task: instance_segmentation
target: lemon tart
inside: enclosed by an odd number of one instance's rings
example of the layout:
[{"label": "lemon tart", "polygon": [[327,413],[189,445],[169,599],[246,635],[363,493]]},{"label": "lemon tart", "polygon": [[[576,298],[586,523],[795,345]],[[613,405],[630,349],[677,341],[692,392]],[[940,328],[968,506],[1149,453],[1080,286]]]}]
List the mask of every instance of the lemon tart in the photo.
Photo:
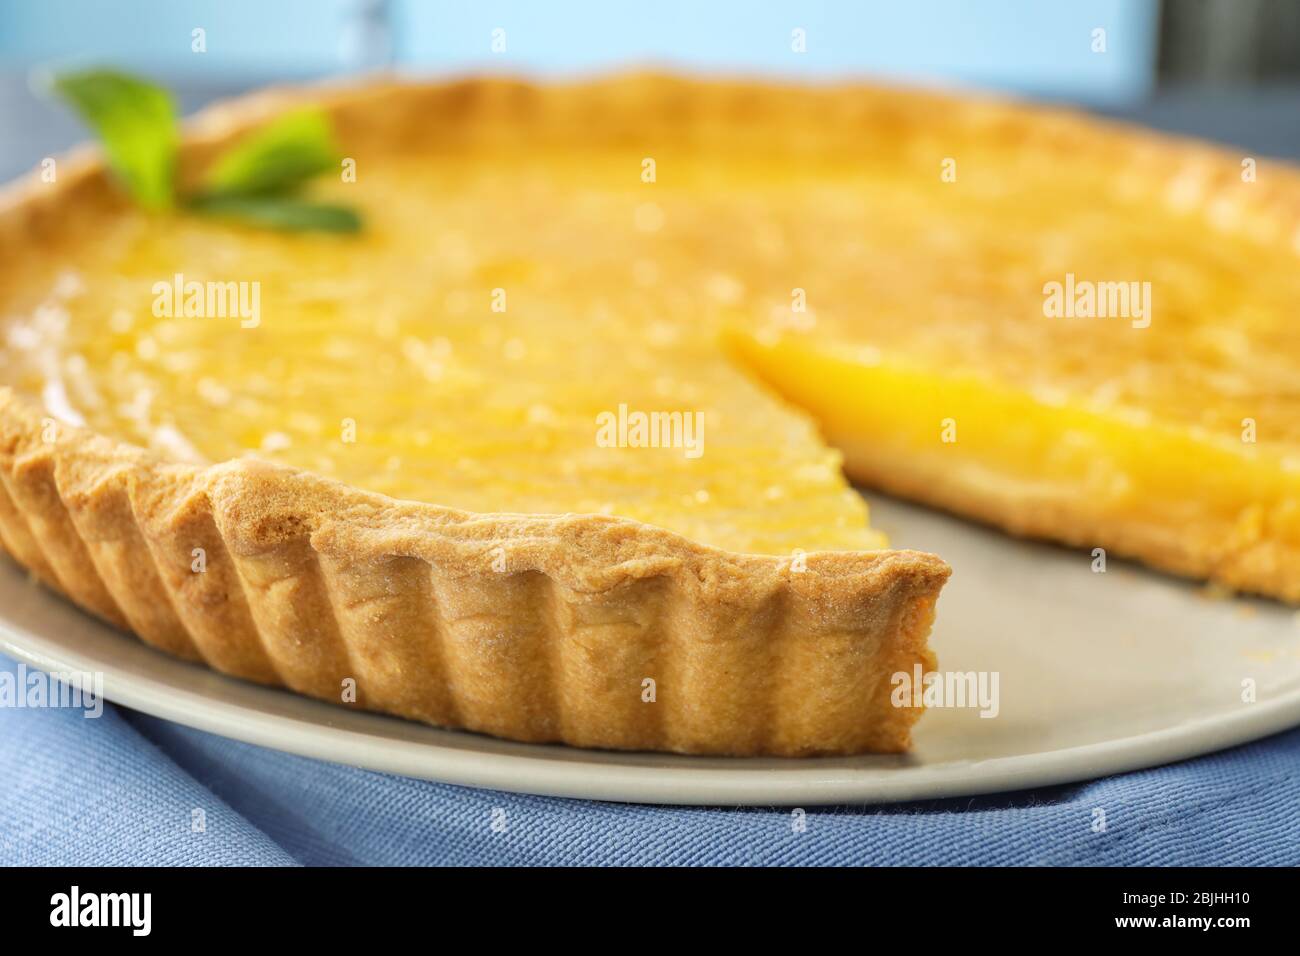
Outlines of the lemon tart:
[{"label": "lemon tart", "polygon": [[1167,569],[1293,600],[1300,599],[1294,420],[1287,382],[1296,352],[1282,312],[1294,285],[1297,176],[1266,164],[1248,181],[1241,157],[1048,110],[862,87],[815,90],[633,76],[562,87],[497,80],[267,93],[207,111],[190,126],[182,173],[196,178],[219,148],[305,100],[330,112],[354,173],[319,190],[366,212],[361,236],[281,235],[180,215],[146,215],[123,202],[93,154],[65,160],[57,182],[15,186],[0,211],[3,403],[0,409],[0,541],[10,555],[73,600],[158,647],[226,672],[343,703],[521,740],[701,753],[793,755],[905,750],[919,709],[891,705],[892,676],[935,665],[925,642],[948,567],[935,555],[889,550],[840,472],[874,485],[1025,533],[1128,554]]}]

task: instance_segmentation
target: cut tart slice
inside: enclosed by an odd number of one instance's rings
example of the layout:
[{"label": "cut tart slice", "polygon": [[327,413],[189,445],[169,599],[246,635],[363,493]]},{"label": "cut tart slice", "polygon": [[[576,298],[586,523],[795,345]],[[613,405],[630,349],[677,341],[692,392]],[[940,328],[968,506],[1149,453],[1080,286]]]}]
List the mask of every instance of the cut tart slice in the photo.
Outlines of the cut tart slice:
[{"label": "cut tart slice", "polygon": [[[57,183],[27,183],[9,195],[0,214],[5,391],[0,409],[0,540],[9,554],[80,604],[168,652],[318,697],[521,740],[702,753],[791,755],[904,750],[920,710],[891,704],[892,675],[935,666],[925,642],[947,566],[932,555],[887,549],[811,423],[735,365],[719,346],[720,325],[748,292],[728,261],[710,263],[714,208],[694,201],[733,161],[751,91],[706,87],[715,101],[694,129],[727,133],[715,162],[693,160],[692,129],[676,123],[686,86],[641,79],[565,90],[498,82],[265,95],[207,113],[188,136],[183,157],[189,179],[210,163],[214,150],[303,99],[329,110],[357,174],[320,192],[363,209],[368,227],[359,237],[263,232],[182,213],[149,216],[125,204],[94,157],[62,161]],[[719,202],[749,220],[766,216],[735,184],[718,183]],[[678,186],[645,180],[647,143],[656,143]]]},{"label": "cut tart slice", "polygon": [[814,417],[856,481],[1029,535],[1138,558],[1155,567],[1239,590],[1300,602],[1300,332],[1292,313],[1300,295],[1300,174],[1291,168],[1203,144],[1177,141],[1073,116],[992,104],[944,104],[904,97],[907,113],[856,167],[824,175],[817,188],[828,205],[789,227],[800,261],[786,269],[807,286],[807,315],[736,325],[728,340],[745,365]]}]

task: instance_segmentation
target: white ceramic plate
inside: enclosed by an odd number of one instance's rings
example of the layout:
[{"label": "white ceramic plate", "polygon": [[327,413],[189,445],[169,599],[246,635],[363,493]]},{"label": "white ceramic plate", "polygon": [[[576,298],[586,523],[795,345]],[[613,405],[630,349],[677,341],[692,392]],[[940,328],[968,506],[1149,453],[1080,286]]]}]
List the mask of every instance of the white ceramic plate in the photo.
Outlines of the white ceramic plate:
[{"label": "white ceramic plate", "polygon": [[[976,709],[934,709],[919,723],[914,752],[906,756],[799,760],[702,758],[590,751],[514,743],[358,712],[234,680],[173,659],[99,623],[38,587],[7,562],[0,569],[0,651],[48,670],[102,671],[107,698],[141,711],[251,743],[356,766],[453,783],[531,793],[634,802],[739,805],[862,803],[969,795],[1069,782],[1179,760],[1264,736],[1300,723],[1300,625],[1291,610],[1270,602],[1209,598],[1192,585],[1112,561],[1106,573],[1094,573],[1090,554],[1016,541],[950,517],[873,496],[873,520],[899,546],[939,551],[955,567],[953,578],[941,597],[934,640],[942,670],[998,672],[998,716],[982,719]],[[1253,681],[1255,702],[1243,702],[1244,681]]]}]

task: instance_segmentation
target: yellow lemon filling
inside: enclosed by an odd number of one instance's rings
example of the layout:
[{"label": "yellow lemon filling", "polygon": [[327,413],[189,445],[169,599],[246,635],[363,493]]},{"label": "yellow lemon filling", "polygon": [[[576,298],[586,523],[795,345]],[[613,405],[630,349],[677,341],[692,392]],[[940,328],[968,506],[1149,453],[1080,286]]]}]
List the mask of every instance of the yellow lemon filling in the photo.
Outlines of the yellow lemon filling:
[{"label": "yellow lemon filling", "polygon": [[274,234],[181,216],[159,220],[128,211],[94,242],[72,250],[62,272],[44,279],[42,299],[10,326],[6,377],[65,419],[187,460],[212,462],[249,455],[300,466],[374,491],[478,512],[609,513],[645,521],[730,550],[765,553],[883,547],[885,538],[868,529],[864,502],[843,481],[840,454],[822,444],[809,418],[786,406],[731,362],[717,346],[715,314],[740,280],[724,277],[662,234],[705,224],[684,196],[656,207],[638,185],[639,157],[579,163],[576,156],[437,161],[390,159],[338,192],[366,212],[368,227],[358,238]]}]

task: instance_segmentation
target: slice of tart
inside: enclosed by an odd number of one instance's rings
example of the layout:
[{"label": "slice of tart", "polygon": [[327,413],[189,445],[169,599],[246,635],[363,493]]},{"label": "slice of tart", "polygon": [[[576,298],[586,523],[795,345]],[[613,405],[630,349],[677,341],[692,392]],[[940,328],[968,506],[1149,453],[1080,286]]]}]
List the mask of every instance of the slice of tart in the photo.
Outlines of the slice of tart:
[{"label": "slice of tart", "polygon": [[[75,601],[159,647],[223,671],[330,700],[520,740],[700,753],[792,755],[904,750],[920,710],[891,704],[892,675],[935,666],[925,642],[947,566],[933,555],[888,550],[812,424],[726,356],[718,332],[758,275],[735,276],[716,208],[731,209],[737,244],[767,213],[742,187],[722,181],[740,143],[688,149],[695,134],[749,129],[730,120],[749,93],[716,91],[715,115],[678,128],[679,87],[646,81],[563,90],[494,82],[304,94],[330,111],[357,176],[322,186],[321,194],[361,208],[368,224],[360,236],[273,233],[184,214],[148,215],[124,203],[95,159],[63,161],[58,182],[23,185],[0,211],[3,403],[0,407],[0,539],[8,553]],[[186,142],[186,176],[203,171],[216,147],[237,139],[302,96],[275,93],[207,113]],[[661,181],[645,178],[649,144],[660,148]]]},{"label": "slice of tart", "polygon": [[798,259],[782,272],[806,291],[808,314],[737,323],[728,338],[742,363],[814,416],[855,481],[1029,535],[1138,558],[1160,569],[1294,602],[1300,601],[1300,331],[1292,314],[1300,293],[1300,173],[1244,154],[1069,116],[996,104],[960,104],[909,97],[896,100],[899,116],[887,123],[881,105],[866,108],[883,134],[851,164],[824,170],[804,196],[815,214],[791,215],[786,233]]}]

